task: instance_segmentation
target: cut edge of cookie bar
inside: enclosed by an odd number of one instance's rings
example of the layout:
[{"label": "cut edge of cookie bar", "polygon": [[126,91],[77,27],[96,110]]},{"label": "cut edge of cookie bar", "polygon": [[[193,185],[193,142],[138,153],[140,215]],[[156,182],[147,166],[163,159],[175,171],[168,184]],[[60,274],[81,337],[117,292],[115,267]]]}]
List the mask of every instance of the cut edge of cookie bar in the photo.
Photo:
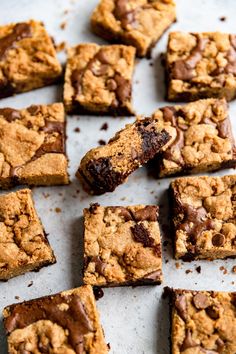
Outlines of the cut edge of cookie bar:
[{"label": "cut edge of cookie bar", "polygon": [[[91,29],[95,34],[111,43],[122,43],[136,47],[136,55],[141,58],[144,57],[150,58],[152,49],[163,35],[174,22],[176,22],[176,6],[174,0],[158,1],[154,1],[153,8],[161,14],[158,26],[156,25],[153,27],[158,27],[158,31],[152,35],[143,33],[142,30],[138,31],[136,27],[132,29],[132,22],[136,20],[134,19],[136,11],[139,14],[139,10],[129,10],[125,14],[123,8],[119,11],[116,12],[124,18],[125,28],[122,28],[122,20],[117,19],[114,14],[115,8],[111,1],[107,0],[101,0],[94,10],[90,19],[90,23]],[[148,11],[151,6],[150,4],[146,4]],[[145,22],[145,15],[144,17],[144,24]],[[128,22],[130,18],[131,22]]]},{"label": "cut edge of cookie bar", "polygon": [[[146,285],[160,285],[163,280],[162,265],[161,234],[158,220],[159,216],[159,207],[155,205],[143,205],[143,204],[128,206],[102,206],[97,203],[91,204],[89,208],[85,208],[83,212],[84,216],[83,253],[84,251],[83,274],[83,283],[98,287],[114,287]],[[111,221],[107,221],[112,229],[112,222],[118,225],[116,230],[111,231],[114,237],[121,229],[121,243],[126,232],[125,240],[131,238],[125,247],[141,247],[136,249],[136,253],[130,256],[130,260],[124,261],[125,253],[121,256],[107,246],[102,247],[98,240],[100,237],[99,231],[106,229],[105,219],[109,218],[110,215]],[[147,268],[145,274],[145,266],[135,266],[135,264],[141,256],[141,250],[143,250],[142,262],[145,264],[145,256],[150,263]],[[96,238],[98,245],[98,254],[94,256],[94,251],[91,247],[90,236],[95,241]],[[111,253],[106,259],[106,252],[110,249]],[[117,258],[117,267],[114,258]],[[116,243],[120,243],[119,238]],[[107,274],[105,272],[108,265]],[[100,240],[101,244],[105,242]],[[111,273],[113,268],[114,274]],[[132,253],[131,249],[128,253]]]},{"label": "cut edge of cookie bar", "polygon": [[[75,350],[76,353],[79,345],[79,352],[85,350],[92,354],[107,354],[110,346],[106,344],[104,334],[103,328],[100,321],[100,315],[97,308],[95,298],[91,285],[83,285],[83,286],[54,294],[7,306],[3,310],[3,318],[4,326],[7,338],[9,354],[19,347],[23,350],[26,349],[27,344],[35,345],[35,349],[49,349],[48,344],[58,349],[63,349],[67,351]],[[51,338],[47,336],[48,341],[43,341],[44,333],[48,330],[51,334]],[[32,336],[34,333],[38,338],[36,342],[32,342]],[[56,347],[52,344],[55,336],[57,339]]]},{"label": "cut edge of cookie bar", "polygon": [[[17,185],[41,186],[56,185],[64,185],[69,184],[68,165],[68,158],[66,152],[66,123],[63,103],[54,103],[46,105],[32,105],[26,108],[20,110],[7,107],[0,109],[0,117],[2,121],[2,132],[5,143],[2,139],[2,151],[0,151],[1,174],[0,179],[0,185],[1,189],[9,189]],[[4,151],[10,152],[6,149],[9,140],[9,145],[13,141],[12,149],[18,150],[22,145],[19,137],[21,133],[26,136],[25,141],[29,148],[30,141],[32,146],[37,143],[30,137],[30,133],[39,136],[44,132],[45,134],[44,139],[38,149],[34,151],[34,154],[29,154],[26,147],[22,156],[30,155],[24,158],[24,162],[18,165],[15,163],[13,167],[8,157],[6,158]],[[12,151],[10,154],[12,161],[14,161]],[[38,130],[34,130],[34,123]],[[57,137],[53,136],[57,133]]]},{"label": "cut edge of cookie bar", "polygon": [[[35,222],[40,227],[42,234],[39,235],[42,244],[46,247],[48,254],[45,255],[45,258],[40,258],[37,256],[35,261],[29,260],[23,263],[23,264],[11,269],[7,264],[6,269],[3,262],[2,266],[3,266],[2,271],[0,271],[0,281],[6,281],[12,278],[32,271],[37,272],[42,268],[56,263],[57,262],[52,248],[48,240],[48,235],[45,231],[44,227],[37,213],[34,202],[31,189],[22,189],[21,190],[1,195],[0,198],[0,202],[4,205],[4,199],[9,202],[8,198],[12,197],[17,198],[21,196],[26,198],[25,203],[30,209],[32,214],[31,217],[31,222]],[[16,244],[20,249],[20,245],[21,241],[16,241]],[[10,208],[10,204],[8,207]],[[19,246],[18,246],[18,242],[19,242]]]},{"label": "cut edge of cookie bar", "polygon": [[[68,55],[66,67],[64,89],[64,101],[65,109],[68,114],[83,114],[123,116],[131,116],[135,114],[132,106],[132,81],[135,63],[135,49],[131,46],[119,44],[109,45],[100,45],[93,43],[84,43],[75,46],[68,49]],[[118,65],[118,62],[112,63],[106,57],[105,52],[112,48],[114,53],[119,50],[122,51],[122,56],[118,66],[114,71],[114,75],[110,77],[109,71],[113,65]],[[89,74],[91,76],[90,80],[95,86],[96,79],[98,87],[86,84],[81,84],[85,76],[88,79]],[[115,95],[115,96],[109,105],[106,96],[107,91]],[[100,77],[105,79],[104,85],[100,87],[101,83],[99,80]],[[90,95],[94,94],[96,100],[92,102]],[[82,68],[78,69],[81,63],[87,63]],[[88,92],[88,99],[86,102],[86,85]],[[78,62],[79,55],[82,59]],[[125,71],[127,78],[123,76]],[[124,66],[124,61],[127,65]]]},{"label": "cut edge of cookie bar", "polygon": [[[189,102],[206,98],[225,98],[228,102],[236,98],[236,81],[233,82],[229,72],[227,79],[215,76],[208,75],[206,79],[210,77],[216,77],[216,79],[212,86],[203,83],[193,82],[192,84],[192,78],[202,77],[198,75],[191,77],[190,72],[195,69],[198,62],[199,61],[198,56],[205,48],[205,38],[223,35],[234,36],[228,33],[218,32],[193,32],[195,33],[176,31],[169,34],[167,49],[164,62],[165,62],[166,95],[166,99],[171,102]],[[173,63],[181,62],[178,70],[183,70],[183,75],[187,79],[175,78],[171,78],[171,72],[170,68],[172,63],[169,63],[168,57],[171,52],[170,44],[173,38],[173,42],[177,48],[183,43],[186,35],[195,35],[197,43],[195,47],[189,51],[189,56],[185,59],[176,59]],[[231,63],[231,72],[233,73],[234,69],[233,68],[234,63]],[[183,88],[183,84],[187,84],[187,87]],[[185,61],[189,59],[189,64]],[[233,38],[232,42],[236,40]]]},{"label": "cut edge of cookie bar", "polygon": [[[184,203],[178,197],[179,194],[176,187],[180,183],[188,181],[203,181],[207,184],[211,181],[226,183],[228,179],[232,179],[236,181],[236,175],[226,175],[222,177],[216,177],[202,176],[178,178],[171,182],[169,188],[169,204],[171,208],[171,222],[173,238],[173,251],[175,259],[181,259],[184,261],[189,262],[202,259],[207,260],[221,259],[232,258],[232,259],[236,258],[236,246],[234,251],[232,247],[224,248],[225,240],[225,236],[220,233],[217,229],[215,229],[216,233],[212,235],[212,240],[215,236],[213,243],[206,245],[206,249],[201,250],[199,245],[197,251],[194,246],[192,251],[186,249],[186,251],[182,250],[181,246],[185,248],[188,243],[187,235],[183,238],[186,238],[186,242],[180,240],[177,234],[181,231],[180,227],[183,222],[185,214],[184,207]],[[207,216],[205,221],[200,218],[200,224],[204,226],[203,230],[200,229],[201,234],[206,231],[214,229],[215,224],[212,224],[212,220],[221,220],[217,218],[207,218]],[[189,236],[189,245],[195,245],[192,243],[193,235],[199,230],[192,230],[192,235]],[[186,203],[190,213],[191,212],[197,212],[197,209]],[[193,226],[197,224],[197,221],[193,222]],[[186,223],[189,220],[191,224],[191,220],[186,219]],[[230,190],[233,187],[229,185]],[[194,219],[197,219],[197,213]],[[213,184],[212,188],[216,188]],[[212,198],[214,198],[213,194]]]}]

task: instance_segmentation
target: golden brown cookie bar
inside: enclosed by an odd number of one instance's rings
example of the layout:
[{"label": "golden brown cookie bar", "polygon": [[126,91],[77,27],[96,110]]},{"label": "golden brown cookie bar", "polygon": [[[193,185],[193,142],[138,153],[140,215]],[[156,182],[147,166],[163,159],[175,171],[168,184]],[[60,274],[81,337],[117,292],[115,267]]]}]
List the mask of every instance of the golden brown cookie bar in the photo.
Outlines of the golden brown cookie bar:
[{"label": "golden brown cookie bar", "polygon": [[211,97],[220,98],[224,97],[229,101],[235,98],[236,94],[236,36],[229,34],[217,32],[201,33],[192,33],[174,32],[169,35],[166,63],[166,68],[168,87],[168,91],[167,95],[169,100],[174,101],[192,101],[201,98],[206,98]]},{"label": "golden brown cookie bar", "polygon": [[78,113],[82,114],[86,113],[101,114],[124,115],[133,115],[133,109],[131,104],[132,84],[132,78],[134,66],[135,53],[135,49],[130,46],[118,45],[100,46],[96,44],[91,43],[87,44],[81,44],[68,50],[68,58],[65,75],[64,96],[64,101],[66,109],[69,113]]},{"label": "golden brown cookie bar", "polygon": [[100,286],[142,285],[149,284],[161,284],[162,278],[161,237],[158,222],[158,206],[148,206],[140,205],[124,207],[122,206],[115,206],[103,207],[98,204],[92,204],[89,209],[84,209],[84,274],[83,279],[85,284]]},{"label": "golden brown cookie bar", "polygon": [[236,153],[235,144],[232,132],[231,125],[228,114],[228,107],[225,99],[207,99],[193,102],[183,106],[171,106],[160,109],[155,112],[153,116],[173,127],[176,131],[176,138],[168,148],[158,156],[155,163],[159,177],[162,177],[170,175],[196,173],[203,171],[212,171],[236,166]]},{"label": "golden brown cookie bar", "polygon": [[100,0],[100,2],[94,11],[91,18],[91,25],[93,32],[111,42],[122,43],[134,46],[137,50],[137,55],[140,57],[149,56],[152,48],[170,25],[176,20],[175,4],[173,0],[156,0],[152,1],[148,0]]},{"label": "golden brown cookie bar", "polygon": [[40,22],[31,20],[27,22],[5,25],[0,27],[0,98],[10,96],[16,93],[28,91],[54,83],[60,77],[62,70],[61,66],[56,56],[56,52],[51,38],[46,31],[44,25]]},{"label": "golden brown cookie bar", "polygon": [[96,306],[93,291],[91,286],[84,286],[71,290],[21,303],[8,306],[3,311],[5,329],[8,337],[8,354],[45,353],[56,353],[81,354],[85,353],[94,354],[104,354],[108,353],[108,348],[105,341]]},{"label": "golden brown cookie bar", "polygon": [[170,186],[170,202],[173,209],[173,221],[175,232],[175,257],[190,261],[194,259],[208,259],[212,260],[217,258],[236,257],[236,210],[235,206],[236,194],[236,174],[222,177],[208,177],[204,176],[198,177],[179,178],[172,182]]},{"label": "golden brown cookie bar", "polygon": [[231,354],[236,353],[236,293],[208,291],[196,291],[175,289],[170,291],[170,303],[172,330],[171,331],[171,354],[215,354],[219,353],[226,354]]},{"label": "golden brown cookie bar", "polygon": [[68,163],[65,153],[65,127],[64,108],[62,103],[56,103],[51,105],[34,105],[22,110],[7,108],[0,108],[0,188],[6,189],[18,184],[37,185],[49,185],[68,184],[68,180],[67,167]]},{"label": "golden brown cookie bar", "polygon": [[119,184],[123,183],[132,172],[151,159],[162,149],[167,148],[168,144],[174,139],[176,133],[174,128],[167,126],[165,130],[162,124],[157,119],[151,118],[138,119],[132,124],[127,125],[124,129],[120,131],[109,141],[107,145],[101,146],[90,150],[82,159],[76,175],[81,181],[87,191],[96,194],[102,194],[106,192],[112,192]]},{"label": "golden brown cookie bar", "polygon": [[43,267],[56,262],[55,257],[47,239],[47,236],[36,212],[30,189],[24,189],[13,193],[0,196],[0,280],[6,280],[32,270],[37,270]]}]

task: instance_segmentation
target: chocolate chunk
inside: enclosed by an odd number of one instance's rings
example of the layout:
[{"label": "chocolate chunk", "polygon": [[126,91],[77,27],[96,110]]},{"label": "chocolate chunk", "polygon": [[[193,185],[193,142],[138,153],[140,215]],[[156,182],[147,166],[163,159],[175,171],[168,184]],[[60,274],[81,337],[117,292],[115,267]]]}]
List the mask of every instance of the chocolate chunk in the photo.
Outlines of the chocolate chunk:
[{"label": "chocolate chunk", "polygon": [[223,234],[219,233],[215,234],[212,238],[212,242],[213,246],[220,247],[224,245],[225,241],[225,236]]},{"label": "chocolate chunk", "polygon": [[195,307],[198,309],[204,309],[208,307],[210,305],[208,297],[206,295],[202,293],[197,293],[193,298],[193,302]]},{"label": "chocolate chunk", "polygon": [[225,345],[224,341],[220,338],[219,337],[216,341],[217,347],[217,351],[220,353],[222,353],[225,347]]},{"label": "chocolate chunk", "polygon": [[[91,322],[88,316],[79,296],[75,294],[69,295],[64,297],[59,294],[52,297],[48,297],[34,301],[32,301],[18,305],[13,305],[10,315],[4,320],[5,327],[8,334],[15,330],[24,328],[38,321],[47,319],[47,320],[51,321],[68,330],[69,334],[68,339],[72,347],[77,354],[81,354],[83,351],[83,337],[94,330]],[[68,305],[68,309],[61,311],[58,306],[64,303]]]},{"label": "chocolate chunk", "polygon": [[104,296],[104,292],[103,291],[100,287],[94,286],[93,288],[93,292],[96,300],[98,300]]},{"label": "chocolate chunk", "polygon": [[78,70],[76,69],[72,71],[71,76],[71,83],[73,87],[75,90],[75,95],[78,95],[82,93],[81,83],[82,79],[84,73],[83,70]]},{"label": "chocolate chunk", "polygon": [[215,305],[210,305],[212,306],[208,306],[206,309],[206,312],[209,317],[215,320],[219,318],[219,308]]},{"label": "chocolate chunk", "polygon": [[108,123],[105,122],[101,127],[100,130],[107,130],[108,128]]},{"label": "chocolate chunk", "polygon": [[142,243],[144,247],[152,247],[154,242],[154,239],[151,237],[149,232],[142,223],[138,224],[137,224],[130,228],[134,239],[136,242],[140,242]]},{"label": "chocolate chunk", "polygon": [[109,68],[109,65],[104,64],[100,64],[98,67],[93,64],[92,63],[91,67],[89,67],[92,72],[95,76],[102,76],[106,74]]},{"label": "chocolate chunk", "polygon": [[115,80],[113,79],[108,79],[106,83],[106,87],[107,87],[109,91],[115,91],[117,88],[117,84]]},{"label": "chocolate chunk", "polygon": [[133,220],[132,216],[130,212],[127,208],[123,207],[119,207],[119,215],[123,217],[125,221],[128,221]]},{"label": "chocolate chunk", "polygon": [[25,38],[29,38],[32,37],[32,33],[30,24],[25,23],[20,23],[15,25],[10,33],[4,37],[0,38],[0,60],[2,60],[6,54],[8,50],[15,46],[15,43]]},{"label": "chocolate chunk", "polygon": [[226,138],[230,138],[228,139],[232,140],[232,132],[230,123],[229,119],[225,119],[217,124],[217,128],[219,133],[219,136],[224,139]]},{"label": "chocolate chunk", "polygon": [[40,112],[40,108],[42,108],[38,105],[31,105],[31,106],[27,108],[27,110],[31,115],[35,115],[39,113]]},{"label": "chocolate chunk", "polygon": [[94,262],[95,264],[95,271],[100,274],[103,275],[106,267],[107,265],[107,263],[103,262],[100,257],[101,256],[95,256],[91,258],[91,262]]},{"label": "chocolate chunk", "polygon": [[137,10],[133,9],[128,10],[128,1],[126,0],[117,0],[115,4],[114,16],[119,20],[120,20],[121,24],[122,27],[126,29],[127,25],[131,25],[135,24],[136,20],[135,15]]},{"label": "chocolate chunk", "polygon": [[150,281],[150,280],[154,282],[155,281],[159,281],[162,274],[162,272],[160,271],[156,271],[151,273],[150,273],[144,276],[144,278],[142,280],[145,282],[146,279],[149,283]]},{"label": "chocolate chunk", "polygon": [[133,213],[134,219],[137,221],[145,221],[145,220],[154,222],[158,220],[157,219],[158,207],[154,206],[147,206],[142,209],[138,210],[134,212]]},{"label": "chocolate chunk", "polygon": [[175,302],[175,306],[180,317],[185,321],[186,321],[187,317],[187,302],[186,298],[184,294],[176,294]]},{"label": "chocolate chunk", "polygon": [[110,60],[108,55],[106,53],[106,49],[105,51],[102,47],[93,58],[98,60],[103,64],[110,64]]},{"label": "chocolate chunk", "polygon": [[119,74],[115,74],[114,79],[115,82],[117,86],[116,91],[116,96],[117,100],[121,103],[124,103],[131,98],[131,84],[129,80],[127,80]]},{"label": "chocolate chunk", "polygon": [[161,108],[161,110],[163,113],[163,119],[167,122],[171,122],[171,125],[175,127],[176,125],[176,118],[175,113],[176,115],[176,111],[175,107],[169,106],[165,106],[167,107]]},{"label": "chocolate chunk", "polygon": [[46,133],[53,133],[58,132],[56,133],[62,134],[64,133],[65,123],[63,122],[54,121],[50,121],[46,120],[45,125],[41,130],[45,132]]},{"label": "chocolate chunk", "polygon": [[1,115],[9,122],[11,122],[17,119],[21,119],[21,116],[20,111],[19,111],[15,109],[10,108],[6,107],[8,108],[4,108],[0,109],[0,115]]},{"label": "chocolate chunk", "polygon": [[92,203],[91,205],[90,203],[89,212],[93,214],[95,213],[97,209],[100,205],[99,203]]},{"label": "chocolate chunk", "polygon": [[185,351],[186,349],[191,348],[199,345],[192,339],[192,335],[190,329],[187,329],[186,332],[185,338],[181,347],[181,351]]}]

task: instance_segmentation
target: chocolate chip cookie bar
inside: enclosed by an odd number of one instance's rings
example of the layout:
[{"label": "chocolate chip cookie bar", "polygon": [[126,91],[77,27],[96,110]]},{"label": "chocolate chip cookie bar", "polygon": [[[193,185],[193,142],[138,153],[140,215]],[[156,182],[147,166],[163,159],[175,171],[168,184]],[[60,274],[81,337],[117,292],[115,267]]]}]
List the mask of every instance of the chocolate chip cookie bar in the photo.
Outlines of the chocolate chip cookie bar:
[{"label": "chocolate chip cookie bar", "polygon": [[108,353],[108,348],[105,342],[103,331],[101,326],[93,292],[91,286],[82,286],[82,287],[66,291],[56,294],[9,306],[5,308],[3,312],[5,329],[7,334],[9,354],[24,353],[68,353],[72,354],[77,353],[104,354]]},{"label": "chocolate chip cookie bar", "polygon": [[76,174],[77,178],[81,181],[85,189],[89,192],[95,194],[102,194],[106,192],[111,192],[119,185],[124,182],[131,173],[139,167],[151,159],[162,149],[167,148],[169,143],[176,138],[174,129],[168,126],[164,129],[163,124],[157,119],[149,118],[138,119],[132,124],[128,124],[124,129],[120,131],[105,145],[90,150],[82,159],[78,170]]},{"label": "chocolate chip cookie bar", "polygon": [[183,260],[190,261],[194,259],[207,259],[211,260],[219,258],[236,257],[236,199],[236,174],[222,177],[205,177],[207,176],[181,178],[177,179],[170,184],[170,201],[173,211],[173,220],[175,235],[175,255],[176,259],[182,258]]},{"label": "chocolate chip cookie bar", "polygon": [[172,324],[171,339],[171,354],[190,353],[204,353],[212,354],[220,353],[229,354],[236,353],[236,293],[208,291],[194,291],[177,289],[171,291],[171,320]]},{"label": "chocolate chip cookie bar", "polygon": [[149,56],[152,48],[170,25],[175,21],[176,17],[175,4],[173,0],[156,0],[152,1],[146,0],[141,1],[133,0],[129,1],[125,0],[101,0],[91,16],[91,26],[94,33],[111,42],[122,43],[134,46],[137,50],[137,56],[142,57]]},{"label": "chocolate chip cookie bar", "polygon": [[32,270],[37,270],[47,265],[55,263],[56,260],[52,250],[48,242],[46,234],[36,212],[30,189],[24,189],[16,192],[0,196],[0,280],[6,280]]},{"label": "chocolate chip cookie bar", "polygon": [[6,97],[18,93],[28,91],[51,84],[57,81],[61,75],[62,69],[60,64],[56,56],[56,51],[54,47],[52,39],[45,30],[43,23],[32,20],[20,23],[5,25],[0,27],[0,98]]},{"label": "chocolate chip cookie bar", "polygon": [[219,98],[225,97],[229,101],[235,98],[236,94],[236,35],[217,32],[201,33],[192,33],[172,32],[169,37],[166,60],[166,72],[168,89],[167,98],[171,101],[191,101],[199,99],[212,97]]},{"label": "chocolate chip cookie bar", "polygon": [[63,104],[59,103],[49,105],[34,105],[24,109],[20,110],[9,108],[0,108],[0,188],[6,189],[18,184],[37,185],[51,185],[68,184],[68,180],[67,167],[68,163],[65,153],[65,121]]},{"label": "chocolate chip cookie bar", "polygon": [[92,204],[89,209],[84,209],[84,270],[83,279],[85,284],[100,286],[142,285],[149,284],[160,284],[162,280],[161,237],[158,222],[158,206],[148,206],[140,205],[124,207],[122,206],[115,206],[103,207],[98,204]]},{"label": "chocolate chip cookie bar", "polygon": [[196,173],[217,170],[236,166],[236,154],[235,143],[228,114],[228,107],[225,99],[206,99],[193,102],[183,106],[173,106],[165,107],[156,111],[154,116],[172,127],[176,130],[176,138],[167,149],[157,156],[155,163],[155,167],[159,177],[164,177],[170,175]]},{"label": "chocolate chip cookie bar", "polygon": [[67,112],[84,114],[85,113],[100,114],[123,115],[130,115],[134,114],[131,102],[132,84],[132,78],[134,66],[135,53],[135,49],[130,46],[118,45],[100,46],[96,44],[91,43],[87,44],[81,44],[68,50],[68,59],[66,67],[64,91],[64,102]]}]

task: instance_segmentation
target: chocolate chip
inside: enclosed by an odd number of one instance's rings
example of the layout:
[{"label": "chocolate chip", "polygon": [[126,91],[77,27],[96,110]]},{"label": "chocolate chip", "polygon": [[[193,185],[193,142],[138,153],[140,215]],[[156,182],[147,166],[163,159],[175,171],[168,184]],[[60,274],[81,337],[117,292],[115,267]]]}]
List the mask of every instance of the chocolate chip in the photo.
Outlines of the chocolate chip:
[{"label": "chocolate chip", "polygon": [[157,219],[158,207],[154,206],[147,206],[143,208],[138,210],[133,213],[134,217],[135,220],[138,221],[145,221],[145,220],[153,222],[157,221]]},{"label": "chocolate chip", "polygon": [[82,70],[78,70],[76,69],[72,71],[71,76],[71,83],[74,89],[75,89],[76,95],[82,93],[81,83],[84,72]]},{"label": "chocolate chip", "polygon": [[142,243],[144,247],[152,247],[154,242],[154,240],[150,235],[149,231],[146,228],[142,223],[138,224],[137,224],[130,228],[134,239],[136,242],[140,242]]},{"label": "chocolate chip", "polygon": [[190,329],[187,329],[185,337],[183,343],[181,347],[181,351],[185,351],[186,349],[191,348],[199,345],[192,339],[192,335]]},{"label": "chocolate chip", "polygon": [[128,9],[128,1],[126,0],[117,0],[115,3],[114,15],[119,21],[120,19],[121,25],[124,29],[125,27],[126,29],[127,25],[131,25],[135,24],[136,20],[135,16],[136,14],[136,10],[134,9]]},{"label": "chocolate chip", "polygon": [[96,286],[94,287],[93,288],[94,295],[96,300],[98,300],[104,296],[104,292],[103,292],[102,288]]},{"label": "chocolate chip", "polygon": [[107,265],[107,263],[103,262],[100,257],[101,256],[94,256],[90,259],[92,260],[90,261],[95,263],[95,271],[100,274],[103,275],[104,275],[104,272]]},{"label": "chocolate chip", "polygon": [[210,305],[212,306],[208,306],[206,309],[206,312],[209,317],[215,320],[219,318],[219,308],[215,305]]},{"label": "chocolate chip", "polygon": [[10,108],[6,107],[8,108],[4,108],[0,109],[0,115],[1,115],[9,122],[11,122],[17,119],[21,119],[21,115],[19,110],[14,109]]},{"label": "chocolate chip", "polygon": [[187,302],[186,298],[184,294],[176,294],[175,302],[175,306],[180,317],[185,321],[187,318]]},{"label": "chocolate chip", "polygon": [[213,246],[220,247],[224,245],[225,241],[225,236],[223,234],[219,233],[215,234],[212,238],[212,242]]},{"label": "chocolate chip", "polygon": [[170,121],[172,126],[176,127],[176,119],[175,115],[176,111],[175,107],[169,106],[167,106],[161,109],[161,110],[163,113],[163,118],[166,122]]},{"label": "chocolate chip", "polygon": [[102,146],[106,145],[106,141],[105,141],[102,139],[101,138],[98,142],[98,144]]},{"label": "chocolate chip", "polygon": [[94,57],[94,59],[96,59],[100,61],[101,63],[106,64],[110,64],[109,55],[107,54],[105,49],[101,48]]},{"label": "chocolate chip", "polygon": [[197,266],[196,269],[196,270],[200,275],[201,271],[201,266]]},{"label": "chocolate chip", "polygon": [[210,305],[209,300],[207,296],[207,295],[204,294],[199,292],[200,293],[198,293],[193,297],[193,301],[194,305],[197,309],[204,309],[208,307]]},{"label": "chocolate chip", "polygon": [[35,115],[39,112],[41,107],[38,105],[32,105],[28,107],[27,110],[31,115]]},{"label": "chocolate chip", "polygon": [[100,204],[98,203],[92,203],[91,205],[90,203],[89,212],[92,214],[94,214],[96,211],[99,206],[100,208]]},{"label": "chocolate chip", "polygon": [[115,93],[116,91],[116,96],[117,100],[121,103],[124,103],[131,98],[131,82],[128,80],[127,80],[119,74],[116,74],[114,77],[117,87]]}]

